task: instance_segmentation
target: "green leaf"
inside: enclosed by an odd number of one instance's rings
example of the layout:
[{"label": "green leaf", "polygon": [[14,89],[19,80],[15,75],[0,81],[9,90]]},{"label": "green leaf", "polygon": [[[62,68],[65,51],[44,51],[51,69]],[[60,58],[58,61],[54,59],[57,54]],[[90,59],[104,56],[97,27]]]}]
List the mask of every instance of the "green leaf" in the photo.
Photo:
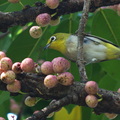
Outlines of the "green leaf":
[{"label": "green leaf", "polygon": [[95,14],[93,21],[91,32],[93,34],[107,39],[115,43],[120,45],[120,35],[118,31],[120,31],[120,18],[116,12],[112,10],[106,9],[105,10],[101,9]]},{"label": "green leaf", "polygon": [[71,113],[73,109],[76,105],[70,104],[71,105],[64,106],[68,113],[69,115]]},{"label": "green leaf", "polygon": [[[90,119],[90,117],[92,113],[92,109],[87,107],[82,107],[82,120],[93,120],[95,119]],[[97,120],[98,120],[98,119],[97,118]]]},{"label": "green leaf", "polygon": [[2,98],[0,101],[0,105],[4,103],[2,102],[4,102],[9,99],[10,99],[10,95],[9,92],[5,91],[1,91],[3,92],[0,92],[0,98]]},{"label": "green leaf", "polygon": [[23,8],[22,7],[19,3],[16,3],[12,4],[14,3],[9,3],[9,4],[4,11],[4,12],[8,12],[9,11],[10,12],[19,11]]},{"label": "green leaf", "polygon": [[80,77],[78,67],[76,63],[72,62],[71,61],[71,66],[69,72],[71,72],[73,74],[75,82],[76,81],[80,81]]},{"label": "green leaf", "polygon": [[9,1],[7,0],[3,0],[5,1],[1,0],[0,2],[0,6],[7,3]]},{"label": "green leaf", "polygon": [[22,32],[22,33],[17,36],[10,46],[7,52],[7,54],[11,59],[12,57],[12,59],[14,62],[23,60],[24,58],[28,57],[28,56],[30,53],[33,47],[37,41],[37,40],[32,38],[29,34],[28,29]]},{"label": "green leaf", "polygon": [[9,6],[9,2],[6,0],[1,0],[0,3],[0,11],[3,11]]},{"label": "green leaf", "polygon": [[9,34],[4,37],[0,39],[0,50],[6,51],[8,49],[12,42],[11,35]]},{"label": "green leaf", "polygon": [[118,60],[109,60],[111,61],[102,62],[101,65],[104,70],[104,72],[105,70],[108,75],[109,75],[110,79],[107,80],[110,82],[111,82],[112,86],[116,87],[114,86],[118,87],[117,90],[119,88],[120,84],[120,71],[119,73],[120,69],[120,61]]},{"label": "green leaf", "polygon": [[87,73],[89,76],[88,75],[89,80],[92,80],[97,82],[97,83],[106,75],[106,71],[104,71],[100,65],[100,63],[93,63],[95,64],[91,64],[86,67],[87,69]]},{"label": "green leaf", "polygon": [[42,56],[44,56],[45,50],[44,52],[44,48],[45,46],[47,41],[51,35],[51,27],[49,26],[43,29],[43,33],[41,37],[37,40],[30,52],[28,56],[34,58],[34,59],[38,59],[38,55],[41,60]]},{"label": "green leaf", "polygon": [[75,21],[72,15],[70,15],[69,18],[65,19],[61,18],[63,19],[60,23],[55,32],[58,33],[58,32],[67,33],[75,33],[76,29],[77,31],[79,20],[78,19],[76,20]]},{"label": "green leaf", "polygon": [[90,119],[91,120],[110,120],[103,114],[97,115],[94,113],[92,113]]},{"label": "green leaf", "polygon": [[6,118],[6,116],[9,111],[10,103],[9,98],[10,100],[9,93],[10,92],[1,92],[0,97],[1,98],[0,103],[0,117],[2,117]]},{"label": "green leaf", "polygon": [[101,88],[114,91],[115,89],[116,91],[116,85],[119,83],[108,74],[106,75],[102,78],[101,79],[99,82],[99,88]]},{"label": "green leaf", "polygon": [[120,115],[119,115],[113,120],[120,120]]}]

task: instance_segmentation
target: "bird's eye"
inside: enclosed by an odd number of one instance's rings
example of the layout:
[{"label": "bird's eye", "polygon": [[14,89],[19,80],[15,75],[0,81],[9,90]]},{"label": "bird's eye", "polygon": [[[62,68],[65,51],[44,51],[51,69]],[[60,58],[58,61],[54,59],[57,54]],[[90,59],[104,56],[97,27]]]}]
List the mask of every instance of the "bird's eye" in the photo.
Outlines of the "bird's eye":
[{"label": "bird's eye", "polygon": [[50,39],[51,41],[55,41],[56,39],[55,35],[54,37],[53,35]]}]

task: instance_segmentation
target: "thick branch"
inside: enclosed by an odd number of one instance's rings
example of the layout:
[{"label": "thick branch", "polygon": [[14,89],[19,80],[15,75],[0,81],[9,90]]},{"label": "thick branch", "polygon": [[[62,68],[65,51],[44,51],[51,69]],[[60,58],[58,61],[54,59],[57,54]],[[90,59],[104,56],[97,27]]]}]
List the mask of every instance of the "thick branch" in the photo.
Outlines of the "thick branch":
[{"label": "thick branch", "polygon": [[[79,95],[73,94],[75,95],[69,95],[57,101],[52,104],[51,104],[43,109],[45,110],[43,112],[42,110],[36,114],[32,114],[34,115],[32,116],[27,120],[38,120],[38,119],[42,120],[42,118],[44,118],[51,113],[61,108],[61,107],[72,103],[72,104],[75,103],[75,105],[77,101],[78,102],[80,100],[78,96]],[[97,110],[97,106],[94,110],[94,112],[99,113],[100,115],[99,110],[98,108]],[[99,108],[100,107],[100,103],[98,107]]]},{"label": "thick branch", "polygon": [[[83,0],[68,0],[70,1],[65,1],[61,2],[58,8],[54,10],[50,9],[45,5],[40,3],[35,5],[37,6],[35,7],[26,6],[23,10],[14,12],[8,12],[6,13],[0,12],[0,31],[5,32],[7,31],[9,27],[20,25],[24,25],[29,22],[34,21],[35,21],[36,16],[41,13],[46,13],[44,12],[51,14],[49,15],[56,13],[56,16],[55,14],[54,19],[58,17],[59,16],[66,14],[74,13],[82,10],[83,8]],[[90,9],[91,12],[95,11],[96,9],[102,6],[106,6],[118,4],[120,3],[120,0],[91,0],[91,4]]]},{"label": "thick branch", "polygon": [[[53,99],[59,100],[67,96],[71,96],[71,99],[69,99],[71,104],[74,104],[83,106],[87,106],[85,102],[85,98],[87,95],[87,94],[84,89],[85,84],[83,83],[78,82],[74,82],[74,84],[70,86],[63,86],[59,84],[54,88],[49,89],[44,86],[43,82],[44,76],[32,74],[19,74],[18,76],[17,74],[17,79],[21,81],[22,88],[21,91],[27,93],[31,96],[36,97],[40,97],[46,99],[52,100]],[[120,95],[119,93],[106,90],[100,88],[98,93],[102,95],[102,100],[94,110],[97,114],[104,113],[113,113],[120,114]],[[0,81],[0,90],[6,90],[6,84],[5,84]],[[13,95],[17,95],[17,93],[15,94],[10,94]],[[75,98],[76,98],[77,95],[77,99],[72,99]],[[64,105],[67,103],[63,103]],[[98,98],[100,97],[98,96],[97,96]],[[57,109],[56,107],[55,109]],[[69,105],[69,102],[68,103]]]}]

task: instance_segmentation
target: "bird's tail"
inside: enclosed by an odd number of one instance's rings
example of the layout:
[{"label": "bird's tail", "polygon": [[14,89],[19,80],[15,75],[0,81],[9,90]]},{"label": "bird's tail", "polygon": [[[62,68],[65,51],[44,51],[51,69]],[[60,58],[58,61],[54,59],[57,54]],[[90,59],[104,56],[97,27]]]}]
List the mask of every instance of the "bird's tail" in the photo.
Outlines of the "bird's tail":
[{"label": "bird's tail", "polygon": [[120,48],[116,46],[112,45],[114,44],[106,43],[107,51],[107,57],[108,61],[110,59],[119,59],[120,61]]}]

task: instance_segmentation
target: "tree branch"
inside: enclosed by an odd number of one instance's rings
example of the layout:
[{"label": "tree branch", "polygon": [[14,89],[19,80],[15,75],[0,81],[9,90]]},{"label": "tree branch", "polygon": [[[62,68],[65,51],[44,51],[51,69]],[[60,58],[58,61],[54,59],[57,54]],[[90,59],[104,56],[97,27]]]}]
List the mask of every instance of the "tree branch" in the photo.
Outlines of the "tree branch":
[{"label": "tree branch", "polygon": [[[38,97],[43,98],[47,100],[51,100],[55,99],[59,101],[60,100],[67,99],[69,96],[69,101],[67,104],[65,100],[63,101],[65,102],[61,101],[64,103],[61,103],[55,107],[53,108],[55,109],[48,110],[49,112],[45,113],[45,116],[49,114],[52,111],[56,110],[61,107],[68,104],[73,104],[83,106],[87,106],[85,102],[85,98],[88,94],[86,92],[84,88],[85,84],[83,83],[78,82],[74,82],[73,85],[69,86],[65,86],[58,84],[56,87],[49,89],[45,87],[43,81],[45,76],[41,75],[29,74],[22,73],[18,75],[17,74],[17,78],[20,82],[21,80],[21,91],[25,93],[27,93],[32,97]],[[99,89],[99,94],[102,95],[102,101],[99,102],[96,108],[94,108],[94,112],[97,114],[106,113],[113,113],[120,114],[120,93],[110,91],[102,89]],[[1,80],[0,83],[0,90],[7,90],[6,88],[6,84],[4,84]],[[10,95],[17,95],[21,93],[19,93],[13,93]],[[100,97],[96,95],[97,98],[101,98]]]},{"label": "tree branch", "polygon": [[[7,28],[9,28],[13,26],[22,25],[22,26],[28,23],[29,22],[31,22],[35,21],[36,16],[41,13],[49,13],[51,15],[55,13],[56,14],[53,19],[57,18],[59,16],[63,15],[77,12],[82,10],[83,8],[84,1],[82,0],[71,0],[67,1],[62,1],[57,9],[51,10],[53,9],[48,8],[45,4],[40,3],[34,4],[37,6],[33,7],[30,7],[28,4],[23,10],[14,12],[8,12],[6,13],[0,12],[0,31],[5,32],[9,29]],[[120,3],[120,0],[91,0],[91,2],[90,11],[93,12],[98,8],[102,6],[106,6],[118,4]]]},{"label": "tree branch", "polygon": [[62,107],[71,103],[73,98],[71,95],[69,95],[57,101],[52,104],[51,104],[43,109],[39,112],[35,114],[32,115],[34,116],[32,116],[27,120],[36,120],[40,119],[40,120],[45,117],[46,117],[51,113],[61,108]]}]

